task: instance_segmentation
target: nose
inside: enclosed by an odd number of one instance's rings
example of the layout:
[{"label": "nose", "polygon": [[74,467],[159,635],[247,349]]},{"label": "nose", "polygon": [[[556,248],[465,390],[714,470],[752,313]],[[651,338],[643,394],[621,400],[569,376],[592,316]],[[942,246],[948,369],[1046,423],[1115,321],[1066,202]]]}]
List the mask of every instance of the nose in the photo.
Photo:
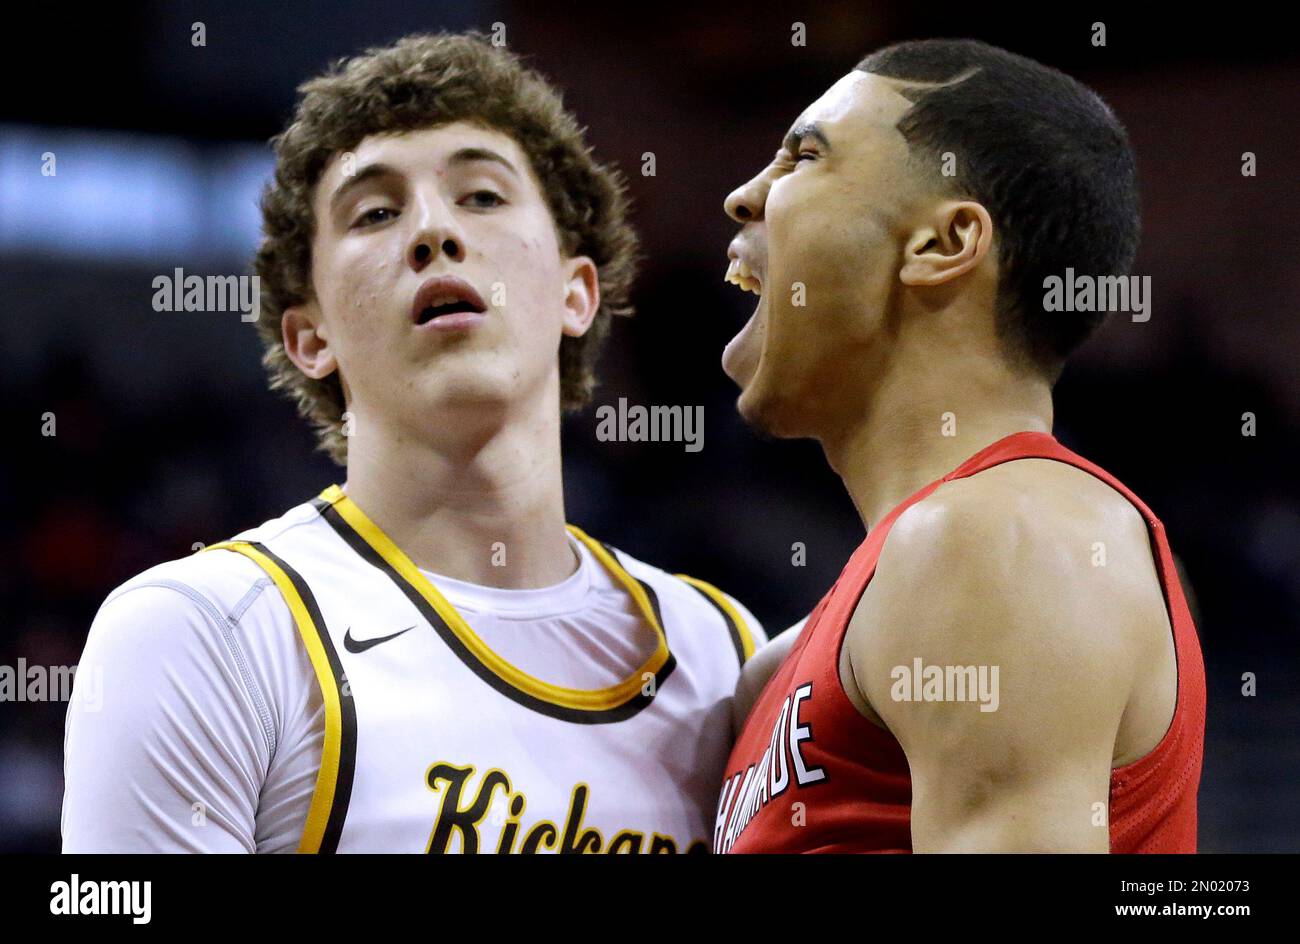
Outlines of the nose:
[{"label": "nose", "polygon": [[731,219],[739,223],[755,222],[763,219],[765,203],[769,187],[769,182],[765,173],[756,176],[730,193],[724,202],[724,210]]},{"label": "nose", "polygon": [[439,240],[436,234],[422,234],[413,242],[410,254],[410,265],[416,272],[420,271],[432,262],[440,252],[453,261],[463,261],[464,255],[463,245],[455,238],[449,236]]},{"label": "nose", "polygon": [[466,253],[465,239],[453,216],[440,197],[433,196],[418,200],[415,209],[418,225],[408,244],[406,261],[417,274],[434,262],[441,255],[454,262],[464,261]]}]

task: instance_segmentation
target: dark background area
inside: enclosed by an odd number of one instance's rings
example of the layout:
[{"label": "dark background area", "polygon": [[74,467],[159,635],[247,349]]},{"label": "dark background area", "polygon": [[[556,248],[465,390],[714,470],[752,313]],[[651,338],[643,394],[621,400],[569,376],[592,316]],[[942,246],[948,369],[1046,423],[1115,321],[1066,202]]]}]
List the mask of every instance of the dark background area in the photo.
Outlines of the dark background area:
[{"label": "dark background area", "polygon": [[[1258,18],[1184,17],[1042,8],[1032,18],[886,2],[695,8],[637,5],[635,15],[579,4],[389,2],[330,5],[287,0],[270,5],[166,2],[96,6],[8,35],[0,129],[0,417],[7,433],[0,473],[0,664],[75,665],[94,612],[109,590],[138,571],[254,525],[342,480],[288,404],[265,390],[254,329],[234,315],[154,312],[152,279],[179,267],[196,274],[242,274],[253,248],[254,190],[222,191],[235,166],[256,177],[270,168],[266,141],[290,115],[296,86],[335,58],[412,32],[506,25],[508,44],[562,86],[600,156],[627,173],[647,259],[635,295],[638,317],[615,324],[595,405],[565,423],[568,518],[640,558],[713,581],[749,604],[772,634],[803,616],[834,579],[863,533],[850,501],[813,443],[759,441],[735,416],[735,390],[719,369],[720,350],[751,310],[753,300],[721,282],[732,225],[720,210],[724,195],[767,161],[793,117],[868,51],[901,38],[976,36],[1063,69],[1098,90],[1127,126],[1139,163],[1145,225],[1135,273],[1152,277],[1154,312],[1146,324],[1117,316],[1076,356],[1057,387],[1057,437],[1123,479],[1162,517],[1198,603],[1210,701],[1200,808],[1203,851],[1300,851],[1300,617],[1300,501],[1295,462],[1300,406],[1297,256],[1300,252],[1300,72],[1293,37]],[[57,850],[64,703],[0,703],[0,852]],[[622,397],[636,404],[705,405],[705,449],[689,454],[678,444],[597,442],[595,407]],[[184,169],[197,197],[183,218],[138,180],[161,162]],[[41,152],[63,153],[57,178],[39,176]],[[806,23],[807,47],[790,45],[793,21]],[[1257,155],[1258,176],[1241,175],[1243,152]],[[791,567],[791,545],[806,544],[807,566]],[[1090,44],[1095,21],[1107,24],[1106,48]],[[57,416],[57,437],[41,436],[43,413]],[[205,23],[207,46],[191,46],[193,22]],[[644,152],[656,154],[656,176],[640,175]],[[1258,694],[1242,695],[1244,672],[1257,674]],[[1244,412],[1256,415],[1257,436],[1242,436]]]}]

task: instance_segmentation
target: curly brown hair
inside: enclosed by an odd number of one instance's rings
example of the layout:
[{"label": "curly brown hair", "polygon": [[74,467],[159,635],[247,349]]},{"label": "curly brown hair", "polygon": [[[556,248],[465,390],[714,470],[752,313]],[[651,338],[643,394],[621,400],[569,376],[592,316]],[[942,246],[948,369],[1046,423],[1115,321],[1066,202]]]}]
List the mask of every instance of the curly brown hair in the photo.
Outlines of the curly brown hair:
[{"label": "curly brown hair", "polygon": [[286,355],[281,330],[283,312],[311,298],[311,245],[314,233],[312,191],[332,156],[355,148],[368,135],[418,130],[459,121],[476,123],[511,136],[526,154],[541,185],[566,256],[588,255],[598,267],[601,303],[590,329],[581,337],[562,337],[559,353],[562,409],[573,410],[586,406],[595,383],[594,365],[613,314],[630,315],[629,292],[637,261],[637,237],[627,220],[628,204],[623,175],[594,159],[576,119],[564,109],[559,91],[515,55],[477,33],[408,36],[387,47],[369,49],[359,56],[338,60],[326,73],[299,86],[300,99],[290,125],[272,140],[278,164],[262,196],[263,239],[252,265],[261,282],[258,330],[265,346],[263,362],[269,373],[271,389],[284,391],[315,429],[320,448],[341,465],[346,465],[347,447],[343,425],[344,397],[338,371],[323,380],[306,377]]}]

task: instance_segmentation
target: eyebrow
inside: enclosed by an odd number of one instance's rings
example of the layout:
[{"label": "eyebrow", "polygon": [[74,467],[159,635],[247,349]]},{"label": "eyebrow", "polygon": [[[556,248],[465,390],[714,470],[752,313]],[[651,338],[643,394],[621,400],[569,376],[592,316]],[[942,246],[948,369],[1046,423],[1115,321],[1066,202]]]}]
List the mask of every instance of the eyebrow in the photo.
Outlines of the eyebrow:
[{"label": "eyebrow", "polygon": [[517,176],[519,173],[514,164],[501,154],[488,148],[471,147],[461,149],[452,154],[449,160],[449,164],[467,163],[477,161],[490,161],[498,163]]},{"label": "eyebrow", "polygon": [[330,199],[330,211],[333,212],[348,194],[357,187],[370,180],[378,178],[398,175],[398,171],[390,165],[379,163],[375,163],[366,166],[352,175],[335,190]]},{"label": "eyebrow", "polygon": [[818,141],[828,153],[831,149],[831,143],[816,122],[802,122],[793,127],[787,134],[783,141],[783,148],[792,153],[796,153],[804,137],[810,137]]},{"label": "eyebrow", "polygon": [[[379,178],[400,176],[400,171],[390,165],[382,163],[375,163],[366,166],[352,175],[336,189],[330,199],[330,209],[332,213],[351,191],[365,182]],[[460,149],[453,153],[447,161],[452,165],[470,163],[478,161],[490,161],[500,164],[515,176],[519,176],[519,172],[512,162],[497,152],[487,148],[471,147]]]}]

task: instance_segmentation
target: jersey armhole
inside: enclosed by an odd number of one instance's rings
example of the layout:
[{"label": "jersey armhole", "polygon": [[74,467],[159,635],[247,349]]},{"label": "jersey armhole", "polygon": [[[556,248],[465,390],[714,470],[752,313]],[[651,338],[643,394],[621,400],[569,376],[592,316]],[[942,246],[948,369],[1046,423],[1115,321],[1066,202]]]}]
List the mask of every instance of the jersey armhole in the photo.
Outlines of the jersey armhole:
[{"label": "jersey armhole", "polygon": [[207,547],[205,551],[224,550],[240,554],[250,559],[267,573],[279,591],[293,618],[316,675],[325,707],[325,729],[320,766],[299,848],[300,853],[337,852],[350,799],[354,774],[357,728],[355,706],[338,656],[334,649],[314,595],[298,573],[258,542],[229,541]]},{"label": "jersey armhole", "polygon": [[755,649],[754,635],[747,622],[733,603],[722,591],[707,582],[682,574],[675,575],[699,592],[721,615],[727,627],[729,635],[740,665],[743,666],[754,653]]}]

